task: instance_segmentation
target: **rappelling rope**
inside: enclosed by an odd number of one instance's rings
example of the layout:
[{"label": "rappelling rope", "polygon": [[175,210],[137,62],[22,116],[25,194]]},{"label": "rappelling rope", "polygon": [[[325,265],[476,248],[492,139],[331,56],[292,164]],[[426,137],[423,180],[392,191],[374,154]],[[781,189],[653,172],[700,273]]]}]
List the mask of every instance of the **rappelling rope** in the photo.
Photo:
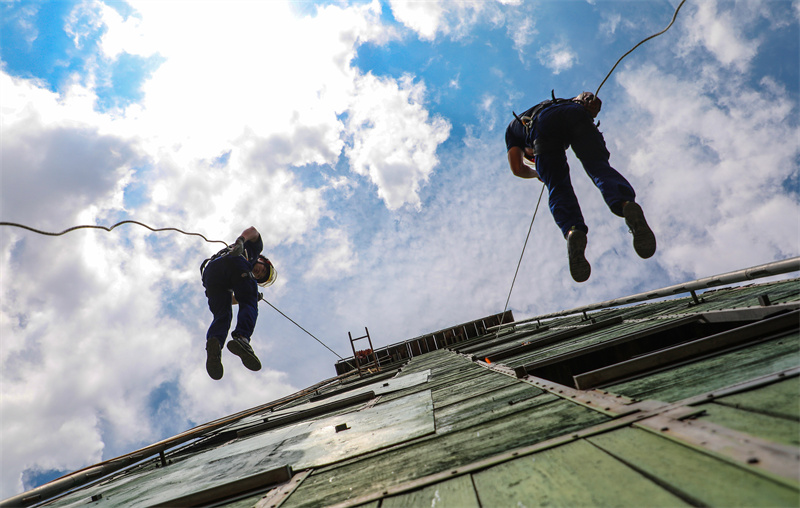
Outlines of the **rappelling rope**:
[{"label": "rappelling rope", "polygon": [[198,233],[188,232],[175,228],[153,228],[143,223],[132,220],[125,220],[108,227],[97,225],[81,225],[72,227],[58,233],[48,232],[36,229],[22,224],[7,222],[0,222],[0,226],[10,226],[25,229],[40,234],[50,236],[60,236],[79,229],[101,229],[109,232],[118,226],[125,224],[136,224],[146,228],[153,232],[170,231],[175,231],[190,236],[198,236],[209,243],[221,243],[227,246],[226,242],[219,240],[209,240],[203,235]]},{"label": "rappelling rope", "polygon": [[340,359],[344,361],[344,358],[342,357],[323,342],[285,314],[272,304],[264,298],[263,299],[263,294],[259,293],[259,300],[262,300],[288,320],[294,324],[330,351]]},{"label": "rappelling rope", "polygon": [[[538,200],[535,209],[529,228],[516,269],[508,295],[503,311],[501,315],[501,323],[502,325],[503,318],[508,306],[515,282],[524,254],[532,229],[538,210],[543,194],[545,187],[542,183],[542,189]],[[499,334],[499,328],[497,333]]]},{"label": "rappelling rope", "polygon": [[[21,228],[29,231],[48,236],[60,236],[72,231],[80,229],[101,229],[109,232],[118,226],[125,224],[136,224],[146,228],[153,232],[168,231],[174,231],[191,236],[197,236],[209,243],[221,243],[227,246],[226,242],[219,240],[209,240],[203,235],[198,233],[188,232],[175,228],[153,228],[143,223],[132,220],[125,220],[108,227],[97,225],[81,225],[72,227],[58,233],[44,231],[21,224],[9,222],[0,222],[0,226],[8,226]],[[343,361],[344,360],[341,356],[316,337],[269,302],[263,298],[263,295],[259,294],[259,299],[264,301],[279,313],[309,335]]]},{"label": "rappelling rope", "polygon": [[663,30],[644,39],[637,44],[631,49],[619,58],[612,68],[603,80],[594,95],[597,97],[601,88],[613,72],[617,66],[621,61],[623,59],[641,45],[641,44],[664,33],[672,26],[675,21],[677,17],[678,13],[686,0],[682,0],[675,11],[671,21],[667,27]]}]

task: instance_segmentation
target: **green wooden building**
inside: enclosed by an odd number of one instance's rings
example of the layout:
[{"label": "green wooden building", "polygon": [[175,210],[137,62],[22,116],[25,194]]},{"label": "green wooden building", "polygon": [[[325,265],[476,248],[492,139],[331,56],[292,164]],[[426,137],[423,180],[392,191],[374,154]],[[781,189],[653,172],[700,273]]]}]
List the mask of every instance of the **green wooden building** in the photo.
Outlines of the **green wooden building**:
[{"label": "green wooden building", "polygon": [[354,370],[351,358],[335,366],[338,375],[288,397],[207,424],[125,456],[84,469],[5,501],[3,505],[62,507],[151,506],[296,507],[339,506],[400,507],[669,506],[800,506],[800,278],[742,285],[731,283],[800,269],[800,257],[774,264],[517,322],[510,314],[491,316],[373,351],[370,364]]}]

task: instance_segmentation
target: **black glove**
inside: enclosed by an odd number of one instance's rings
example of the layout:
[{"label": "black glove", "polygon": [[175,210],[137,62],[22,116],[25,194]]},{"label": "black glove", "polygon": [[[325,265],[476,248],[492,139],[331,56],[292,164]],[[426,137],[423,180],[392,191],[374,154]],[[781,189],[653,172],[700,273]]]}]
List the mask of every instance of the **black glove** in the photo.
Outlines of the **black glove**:
[{"label": "black glove", "polygon": [[239,256],[243,254],[245,239],[241,236],[237,238],[235,243],[229,246],[230,250],[230,255]]}]

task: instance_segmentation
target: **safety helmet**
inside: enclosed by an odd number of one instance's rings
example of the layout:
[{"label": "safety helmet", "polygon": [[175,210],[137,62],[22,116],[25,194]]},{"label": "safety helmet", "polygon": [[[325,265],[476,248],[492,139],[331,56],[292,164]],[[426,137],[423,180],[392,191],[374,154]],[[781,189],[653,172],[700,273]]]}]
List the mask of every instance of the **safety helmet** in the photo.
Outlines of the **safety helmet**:
[{"label": "safety helmet", "polygon": [[277,275],[277,272],[271,262],[264,255],[259,255],[254,264],[262,264],[266,267],[266,271],[264,275],[260,278],[256,278],[256,281],[260,286],[265,287],[272,285],[276,279]]}]

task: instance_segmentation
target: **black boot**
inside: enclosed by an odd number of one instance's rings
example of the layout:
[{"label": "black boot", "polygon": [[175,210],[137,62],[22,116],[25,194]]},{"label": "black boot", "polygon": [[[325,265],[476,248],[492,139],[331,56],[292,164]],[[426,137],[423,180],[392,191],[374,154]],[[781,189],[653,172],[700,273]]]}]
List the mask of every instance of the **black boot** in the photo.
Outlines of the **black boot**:
[{"label": "black boot", "polygon": [[570,273],[574,280],[579,283],[588,280],[591,273],[591,267],[584,253],[587,243],[587,236],[584,231],[577,229],[571,229],[567,236],[567,241],[569,264]]},{"label": "black boot", "polygon": [[206,348],[207,353],[206,368],[209,375],[212,379],[217,380],[221,379],[223,376],[223,366],[221,362],[221,345],[220,340],[214,337],[212,337],[207,339]]},{"label": "black boot", "polygon": [[230,352],[240,357],[241,360],[244,366],[250,370],[257,371],[262,367],[260,362],[249,343],[249,340],[238,336],[233,336],[231,340],[227,343],[227,347]]},{"label": "black boot", "polygon": [[648,258],[654,255],[656,248],[656,239],[654,234],[648,225],[645,219],[642,208],[636,202],[627,202],[623,207],[622,211],[626,224],[633,235],[633,245],[636,252],[641,258]]}]

